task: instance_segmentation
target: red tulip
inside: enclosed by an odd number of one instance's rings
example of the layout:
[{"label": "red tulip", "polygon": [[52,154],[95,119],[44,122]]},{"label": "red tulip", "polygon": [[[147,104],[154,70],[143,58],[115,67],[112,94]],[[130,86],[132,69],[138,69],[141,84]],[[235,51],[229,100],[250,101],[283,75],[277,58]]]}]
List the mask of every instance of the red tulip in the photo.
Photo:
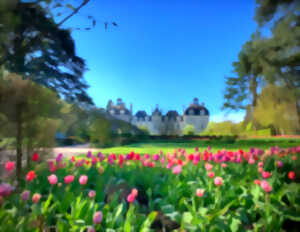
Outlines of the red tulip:
[{"label": "red tulip", "polygon": [[33,181],[35,179],[36,175],[34,171],[29,171],[26,176],[26,180],[29,181]]},{"label": "red tulip", "polygon": [[7,171],[12,171],[15,167],[15,163],[11,161],[7,161],[5,165],[6,172]]},{"label": "red tulip", "polygon": [[34,153],[32,157],[33,162],[34,161],[38,161],[39,160],[39,156],[38,153]]},{"label": "red tulip", "polygon": [[296,176],[294,171],[290,171],[288,174],[288,178],[292,180],[295,179]]}]

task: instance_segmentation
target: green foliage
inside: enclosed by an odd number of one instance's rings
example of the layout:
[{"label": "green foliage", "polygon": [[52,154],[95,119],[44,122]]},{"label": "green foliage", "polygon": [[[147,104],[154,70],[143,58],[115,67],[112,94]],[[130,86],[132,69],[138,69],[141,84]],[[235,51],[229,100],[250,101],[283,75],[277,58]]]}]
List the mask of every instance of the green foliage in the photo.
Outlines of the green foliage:
[{"label": "green foliage", "polygon": [[98,118],[91,124],[89,129],[90,131],[90,139],[92,143],[100,145],[101,147],[105,146],[109,146],[112,145],[113,139],[113,134],[110,121],[104,118]]},{"label": "green foliage", "polygon": [[[26,145],[28,162],[30,160],[29,156],[34,149],[34,148],[44,146],[48,147],[52,145],[51,141],[53,141],[57,123],[53,118],[59,116],[60,104],[59,100],[54,92],[29,80],[24,80],[19,76],[15,74],[0,75],[0,113],[5,116],[7,123],[6,128],[3,128],[2,132],[4,137],[15,137],[16,141],[17,159],[17,175],[20,179],[21,166],[21,162],[24,145]],[[43,132],[47,129],[47,133]]]},{"label": "green foliage", "polygon": [[223,122],[209,122],[208,127],[201,133],[199,134],[204,135],[237,135],[241,133],[244,129],[243,128],[243,124],[242,122],[238,123],[234,123],[231,121],[225,121]]},{"label": "green foliage", "polygon": [[148,127],[144,125],[143,127],[143,125],[139,125],[138,127],[141,131],[142,133],[146,135],[150,135],[150,131]]},{"label": "green foliage", "polygon": [[[87,165],[79,166],[72,162],[67,162],[66,167],[58,169],[55,173],[60,184],[49,185],[47,177],[51,174],[46,164],[36,166],[37,178],[31,182],[22,182],[20,188],[30,190],[31,194],[40,193],[42,197],[39,203],[21,200],[19,194],[13,194],[4,198],[0,208],[0,215],[1,231],[40,231],[56,228],[62,231],[86,231],[88,227],[93,227],[98,231],[108,231],[125,232],[140,231],[145,232],[171,230],[202,231],[277,231],[286,230],[284,224],[291,221],[299,222],[299,199],[300,189],[297,179],[292,181],[287,178],[287,174],[291,169],[296,171],[299,164],[299,159],[295,161],[292,158],[293,154],[288,149],[278,151],[271,155],[267,151],[263,156],[255,155],[258,162],[263,160],[264,170],[273,173],[267,181],[272,187],[272,192],[266,193],[260,185],[253,184],[255,179],[261,179],[261,175],[257,170],[257,165],[248,164],[246,160],[240,163],[236,162],[226,162],[227,166],[222,168],[221,163],[210,161],[213,166],[211,171],[224,179],[222,185],[216,186],[213,178],[208,178],[203,159],[196,165],[180,154],[179,150],[173,151],[182,161],[187,162],[182,168],[182,172],[176,175],[159,160],[155,162],[155,167],[145,167],[140,160],[126,160],[124,165],[120,168],[118,154],[115,164],[109,164],[107,159],[94,165]],[[134,187],[139,191],[134,203],[127,203],[126,197]],[[101,211],[103,215],[101,223],[97,225],[93,224],[93,216],[96,211]],[[75,176],[75,180],[69,184],[64,183],[63,178],[71,173]],[[82,175],[88,175],[87,185],[79,185],[78,178]],[[204,195],[199,197],[195,194],[198,188],[205,189]],[[91,189],[96,191],[96,198],[89,198],[88,193]],[[278,159],[285,164],[281,169],[275,165]],[[98,171],[100,164],[104,171],[100,175]],[[251,153],[244,149],[244,155]],[[200,151],[203,155],[209,151]]]},{"label": "green foliage", "polygon": [[2,26],[0,33],[0,65],[10,72],[16,73],[27,79],[30,79],[53,90],[66,97],[66,100],[92,103],[91,99],[86,92],[88,86],[83,78],[83,74],[86,69],[85,61],[76,55],[75,45],[70,31],[60,28],[60,24],[56,23],[53,15],[50,14],[51,10],[39,1],[35,3],[26,1],[13,1],[3,0],[0,6],[0,23]]},{"label": "green foliage", "polygon": [[[233,63],[235,76],[226,78],[226,88],[224,98],[225,100],[223,108],[232,109],[247,109],[246,123],[253,122],[254,129],[259,129],[259,124],[264,127],[272,125],[275,129],[276,133],[298,133],[300,125],[300,107],[299,103],[300,97],[300,82],[299,61],[300,57],[299,44],[299,21],[300,17],[298,13],[300,8],[300,3],[296,0],[278,0],[274,1],[264,0],[256,0],[256,10],[255,18],[260,27],[250,40],[244,44],[239,55],[238,61]],[[286,103],[279,102],[273,99],[271,104],[273,108],[273,114],[271,113],[272,109],[267,110],[270,117],[266,116],[262,117],[262,102],[257,109],[258,98],[267,98],[267,93],[262,90],[266,87],[270,93],[270,87],[275,85],[279,88],[288,89],[288,94],[291,99]],[[292,115],[296,109],[296,120],[293,122],[296,129],[293,130],[286,119],[282,120],[282,115],[275,120],[274,111],[279,112],[279,108],[290,108],[289,104],[296,106],[292,111]],[[265,36],[260,31],[264,31],[269,30],[271,35]],[[256,110],[256,117],[252,114]],[[261,30],[262,25],[265,30]],[[258,118],[258,112],[261,112]]]},{"label": "green foliage", "polygon": [[287,88],[281,87],[274,85],[269,85],[263,89],[260,95],[257,106],[254,111],[253,115],[256,121],[265,127],[271,127],[275,128],[277,134],[294,134],[298,131],[300,131],[300,125],[298,125],[297,115],[297,111],[295,103],[294,94],[290,92]]},{"label": "green foliage", "polygon": [[183,130],[183,134],[186,135],[195,135],[195,129],[193,125],[189,124],[187,124]]}]

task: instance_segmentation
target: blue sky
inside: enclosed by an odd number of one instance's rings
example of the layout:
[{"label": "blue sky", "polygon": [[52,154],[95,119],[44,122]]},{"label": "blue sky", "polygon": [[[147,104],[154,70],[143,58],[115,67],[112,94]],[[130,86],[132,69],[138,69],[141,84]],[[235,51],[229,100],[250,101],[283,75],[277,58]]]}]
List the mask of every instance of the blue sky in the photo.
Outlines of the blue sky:
[{"label": "blue sky", "polygon": [[[224,119],[224,114],[221,110],[225,85],[225,76],[231,74],[232,68],[231,63],[236,60],[243,43],[247,41],[256,29],[256,24],[253,19],[255,7],[255,0],[212,0],[208,1],[200,0],[92,0],[78,15],[69,20],[66,26],[79,27],[89,26],[89,21],[85,19],[89,15],[95,16],[98,25],[90,31],[74,31],[73,36],[75,40],[78,54],[86,60],[89,71],[85,73],[85,78],[90,86],[88,92],[98,107],[105,107],[109,99],[115,100],[120,96],[128,106],[132,102],[134,113],[138,110],[146,110],[148,114],[158,103],[165,113],[169,110],[176,110],[181,114],[183,106],[187,107],[194,97],[198,97],[200,102],[204,102],[211,115],[211,120],[220,121]],[[242,120],[243,112],[234,112],[225,119]],[[118,27],[110,27],[105,31],[103,23],[106,21],[118,23]]]}]

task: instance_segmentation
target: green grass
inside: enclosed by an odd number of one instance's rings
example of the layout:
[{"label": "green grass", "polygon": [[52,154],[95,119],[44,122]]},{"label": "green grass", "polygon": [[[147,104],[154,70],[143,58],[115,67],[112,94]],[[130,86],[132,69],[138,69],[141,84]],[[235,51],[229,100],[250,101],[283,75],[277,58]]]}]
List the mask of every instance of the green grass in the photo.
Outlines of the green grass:
[{"label": "green grass", "polygon": [[200,152],[205,149],[209,146],[211,146],[213,152],[223,149],[230,150],[237,150],[239,149],[248,150],[252,147],[263,149],[268,149],[272,146],[278,146],[282,148],[286,148],[291,147],[300,146],[300,139],[280,138],[281,139],[276,138],[276,139],[271,138],[269,139],[253,139],[230,141],[215,140],[211,141],[187,140],[150,140],[139,143],[116,147],[109,148],[105,148],[101,149],[102,152],[107,154],[110,153],[125,154],[134,151],[141,154],[146,154],[144,153],[152,154],[157,153],[161,150],[165,153],[174,151],[174,149],[179,148],[185,148],[189,154],[195,151],[195,147],[199,147]]}]

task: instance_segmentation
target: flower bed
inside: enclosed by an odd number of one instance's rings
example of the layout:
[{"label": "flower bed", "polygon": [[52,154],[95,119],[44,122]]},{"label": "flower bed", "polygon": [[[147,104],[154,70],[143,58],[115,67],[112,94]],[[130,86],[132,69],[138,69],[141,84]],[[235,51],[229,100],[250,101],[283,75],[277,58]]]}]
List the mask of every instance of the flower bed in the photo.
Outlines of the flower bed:
[{"label": "flower bed", "polygon": [[[119,154],[93,154],[89,152],[85,158],[73,157],[69,160],[65,160],[61,154],[54,160],[47,163],[38,163],[38,156],[34,154],[33,159],[36,163],[34,169],[26,174],[20,184],[22,190],[16,191],[12,184],[4,182],[0,183],[0,221],[1,231],[133,231],[279,231],[283,229],[290,231],[299,226],[300,192],[298,174],[300,147],[281,149],[277,147],[273,147],[266,151],[254,148],[249,150],[229,151],[223,150],[213,153],[210,148],[200,152],[196,147],[194,153],[188,154],[185,149],[177,149],[173,152],[165,154],[161,152],[153,155],[131,152],[125,155]],[[5,168],[8,174],[14,172],[14,162],[7,162]]]}]

